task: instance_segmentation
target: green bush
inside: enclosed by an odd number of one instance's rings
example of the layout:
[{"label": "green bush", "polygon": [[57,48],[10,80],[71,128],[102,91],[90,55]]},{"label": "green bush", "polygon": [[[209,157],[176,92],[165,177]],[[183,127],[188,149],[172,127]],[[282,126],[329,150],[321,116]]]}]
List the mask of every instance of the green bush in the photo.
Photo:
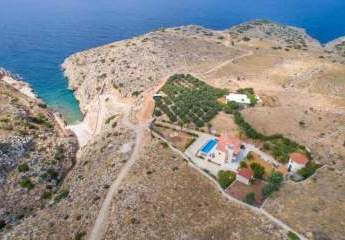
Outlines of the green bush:
[{"label": "green bush", "polygon": [[68,189],[64,189],[62,190],[61,190],[55,198],[54,200],[57,202],[58,202],[63,199],[67,198],[69,194],[69,190]]},{"label": "green bush", "polygon": [[265,168],[259,164],[257,163],[254,163],[250,164],[250,166],[254,173],[254,177],[258,179],[262,179],[264,174],[265,174]]},{"label": "green bush", "polygon": [[276,185],[272,183],[269,183],[267,184],[263,187],[262,192],[264,196],[264,197],[268,197],[274,192],[278,190]]},{"label": "green bush", "polygon": [[231,114],[241,109],[241,105],[239,103],[233,101],[227,102],[226,106],[225,104],[223,108],[226,113]]},{"label": "green bush", "polygon": [[158,117],[162,115],[162,112],[159,110],[155,110],[154,112],[154,116]]},{"label": "green bush", "polygon": [[132,91],[132,96],[136,96],[135,97],[139,96],[142,92],[143,91],[134,91],[133,93]]},{"label": "green bush", "polygon": [[50,191],[47,191],[43,192],[43,193],[41,197],[43,199],[51,199],[52,197],[52,192]]},{"label": "green bush", "polygon": [[278,191],[283,180],[283,176],[281,173],[277,172],[273,172],[269,179],[267,180],[269,180],[268,184],[265,185],[262,191],[262,192],[265,198],[266,197],[270,196],[273,192]]},{"label": "green bush", "polygon": [[29,171],[29,167],[27,163],[23,163],[19,165],[18,166],[17,168],[19,172],[25,172]]},{"label": "green bush", "polygon": [[241,161],[240,164],[240,168],[247,168],[248,167],[246,161]]},{"label": "green bush", "polygon": [[283,176],[280,172],[276,172],[274,171],[269,179],[269,183],[270,182],[277,186],[281,186],[280,185],[283,181]]},{"label": "green bush", "polygon": [[6,224],[5,220],[0,219],[0,231],[4,228],[5,228],[7,224]]},{"label": "green bush", "polygon": [[225,189],[229,186],[230,186],[232,182],[236,179],[236,174],[234,172],[221,170],[221,171],[218,172],[218,181],[220,185],[223,189]]},{"label": "green bush", "polygon": [[254,192],[251,192],[247,194],[244,201],[248,204],[253,205],[256,203],[256,199],[255,194]]},{"label": "green bush", "polygon": [[311,161],[304,167],[305,168],[300,169],[297,173],[302,176],[302,177],[306,179],[307,178],[314,174],[317,169],[321,167],[322,166]]},{"label": "green bush", "polygon": [[61,144],[62,145],[58,145],[55,149],[54,159],[59,161],[64,159],[65,157],[64,152],[65,150],[63,145]]},{"label": "green bush", "polygon": [[300,238],[294,233],[290,231],[288,233],[288,239],[291,240],[300,240]]},{"label": "green bush", "polygon": [[20,186],[29,190],[33,189],[35,185],[33,184],[31,180],[27,177],[24,177],[20,182]]},{"label": "green bush", "polygon": [[46,127],[51,128],[53,126],[50,122],[48,118],[42,113],[39,113],[37,116],[33,116],[29,117],[29,121],[31,121],[33,123],[46,126]]},{"label": "green bush", "polygon": [[254,159],[254,156],[252,152],[249,152],[247,156],[247,159],[250,160]]},{"label": "green bush", "polygon": [[50,181],[54,180],[58,181],[59,179],[59,174],[55,169],[51,168],[50,168],[40,176],[41,178],[42,179],[46,181]]},{"label": "green bush", "polygon": [[74,240],[81,240],[86,236],[86,232],[82,231],[84,232],[80,232],[76,233],[75,238],[74,236]]}]

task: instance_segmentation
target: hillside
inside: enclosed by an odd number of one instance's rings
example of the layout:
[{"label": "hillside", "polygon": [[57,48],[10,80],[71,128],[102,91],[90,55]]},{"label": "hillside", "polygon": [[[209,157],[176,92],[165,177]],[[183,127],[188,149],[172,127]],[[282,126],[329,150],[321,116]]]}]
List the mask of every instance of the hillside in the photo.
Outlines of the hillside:
[{"label": "hillside", "polygon": [[[245,23],[220,32],[193,25],[159,30],[140,36],[74,54],[65,60],[63,67],[70,86],[74,91],[85,117],[83,125],[73,128],[81,142],[86,139],[86,145],[79,149],[76,165],[63,182],[61,188],[70,190],[65,198],[37,212],[34,217],[25,218],[20,224],[4,232],[7,239],[21,239],[28,235],[32,239],[237,239],[288,239],[287,225],[307,239],[344,239],[345,231],[345,206],[343,177],[345,173],[344,127],[345,123],[345,66],[341,51],[332,44],[323,46],[301,29],[267,21],[258,20]],[[154,109],[153,95],[161,88],[169,77],[177,73],[189,73],[214,87],[234,91],[240,88],[253,88],[262,101],[256,106],[242,110],[243,118],[263,134],[281,134],[308,147],[314,160],[323,165],[311,178],[299,183],[286,181],[278,192],[268,199],[260,211],[241,205],[224,197],[210,180],[191,167],[178,155],[152,135],[149,130]],[[226,128],[224,121],[213,121],[214,128]]]},{"label": "hillside", "polygon": [[55,121],[52,114],[40,100],[25,95],[11,85],[15,82],[14,86],[26,86],[25,84],[18,81],[6,72],[0,71],[0,184],[0,225],[1,229],[13,226],[19,223],[22,219],[32,215],[39,209],[43,209],[50,204],[57,195],[64,178],[73,167],[75,163],[75,155],[77,148],[77,143],[75,137],[67,135],[64,132]]}]

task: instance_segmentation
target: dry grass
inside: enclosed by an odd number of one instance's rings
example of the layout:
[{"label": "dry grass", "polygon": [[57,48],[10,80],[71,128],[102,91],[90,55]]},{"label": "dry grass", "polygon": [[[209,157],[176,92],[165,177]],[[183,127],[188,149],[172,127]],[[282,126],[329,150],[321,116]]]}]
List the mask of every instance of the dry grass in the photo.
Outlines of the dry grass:
[{"label": "dry grass", "polygon": [[232,116],[223,112],[220,112],[215,118],[211,120],[212,129],[214,129],[215,130],[217,134],[226,134],[226,133],[230,135],[238,135],[238,128],[233,119]]},{"label": "dry grass", "polygon": [[206,178],[190,167],[179,157],[171,152],[170,148],[165,148],[154,139],[144,151],[141,157],[133,167],[130,174],[124,182],[121,190],[115,198],[111,209],[110,224],[107,232],[106,239],[153,239],[219,239],[251,239],[255,240],[270,239],[284,239],[284,234],[276,227],[263,218],[235,204],[224,200],[213,185]]},{"label": "dry grass", "polygon": [[265,184],[263,181],[259,180],[255,180],[251,185],[247,185],[238,181],[234,182],[226,191],[228,194],[234,197],[239,200],[244,201],[245,201],[246,195],[253,192],[255,193],[255,200],[256,200],[254,205],[260,207],[262,204],[264,200],[263,193],[262,195],[262,190]]},{"label": "dry grass", "polygon": [[184,151],[190,144],[195,138],[195,137],[190,134],[187,133],[182,131],[178,131],[168,128],[160,127],[156,126],[155,129],[156,130],[162,134],[165,139],[166,139],[176,147],[182,151]]}]

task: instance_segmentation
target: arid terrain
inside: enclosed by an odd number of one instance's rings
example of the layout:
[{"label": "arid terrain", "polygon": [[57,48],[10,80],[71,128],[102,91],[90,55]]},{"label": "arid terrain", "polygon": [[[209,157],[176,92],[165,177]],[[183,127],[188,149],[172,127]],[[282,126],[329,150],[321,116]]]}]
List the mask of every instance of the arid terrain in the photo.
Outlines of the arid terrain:
[{"label": "arid terrain", "polygon": [[[72,128],[79,140],[80,146],[74,166],[56,189],[51,200],[47,200],[42,208],[3,228],[0,233],[5,239],[258,239],[289,239],[287,233],[290,228],[305,239],[326,240],[336,240],[345,239],[345,185],[343,181],[345,170],[345,65],[343,37],[324,46],[306,34],[304,30],[266,21],[252,21],[221,31],[210,30],[197,26],[186,26],[159,30],[128,40],[117,42],[75,54],[66,59],[63,65],[64,71],[85,115],[83,125]],[[150,134],[149,128],[154,108],[153,96],[163,85],[168,77],[176,73],[190,73],[212,86],[232,90],[249,87],[253,88],[262,101],[256,107],[243,110],[243,117],[256,129],[266,134],[282,134],[306,146],[311,152],[314,160],[323,165],[311,178],[299,183],[288,181],[262,205],[266,214],[224,197],[213,182],[188,164],[183,158],[165,144]],[[0,126],[4,126],[1,115],[16,112],[17,103],[10,99],[19,94],[0,82],[2,91],[12,91],[0,96],[11,107],[1,108],[0,117]],[[210,122],[216,131],[237,131],[236,126],[230,117],[221,113]],[[7,179],[19,179],[24,174],[12,169]],[[51,130],[46,142],[52,141],[56,146],[55,131]],[[6,138],[15,133],[16,128],[0,132]],[[8,191],[16,191],[18,181],[12,181]],[[0,221],[4,209],[11,209],[7,206],[0,205]],[[37,138],[47,129],[41,125]],[[41,185],[37,184],[28,194],[37,191]]]},{"label": "arid terrain", "polygon": [[17,90],[3,79],[11,79],[11,83],[17,81],[5,72],[0,72],[0,200],[0,223],[1,229],[10,228],[25,218],[34,215],[38,209],[45,209],[60,195],[60,187],[69,171],[73,168],[76,160],[77,140],[73,135],[66,134],[55,121],[52,113],[38,99],[34,99],[25,95]]}]

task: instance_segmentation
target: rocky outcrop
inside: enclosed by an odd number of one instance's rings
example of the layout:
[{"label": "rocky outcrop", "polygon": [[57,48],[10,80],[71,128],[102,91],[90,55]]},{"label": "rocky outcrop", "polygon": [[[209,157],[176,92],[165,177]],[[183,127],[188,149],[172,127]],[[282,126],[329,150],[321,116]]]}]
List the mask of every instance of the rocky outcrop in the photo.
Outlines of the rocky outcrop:
[{"label": "rocky outcrop", "polygon": [[343,63],[345,63],[345,36],[336,39],[330,42],[325,45],[325,48],[328,52],[337,54],[339,57],[340,58],[342,59]]},{"label": "rocky outcrop", "polygon": [[277,47],[295,49],[301,49],[306,50],[315,48],[320,50],[321,44],[317,40],[308,35],[304,29],[285,25],[265,20],[256,20],[237,25],[231,28],[227,31],[232,37],[237,38],[241,38],[245,41],[250,41],[251,38],[270,40],[277,42]]},{"label": "rocky outcrop", "polygon": [[19,136],[12,136],[8,138],[3,140],[0,139],[0,184],[3,184],[6,178],[8,172],[14,169],[18,164],[18,159],[24,155],[30,148],[32,145],[32,137],[28,136],[23,137]]}]

